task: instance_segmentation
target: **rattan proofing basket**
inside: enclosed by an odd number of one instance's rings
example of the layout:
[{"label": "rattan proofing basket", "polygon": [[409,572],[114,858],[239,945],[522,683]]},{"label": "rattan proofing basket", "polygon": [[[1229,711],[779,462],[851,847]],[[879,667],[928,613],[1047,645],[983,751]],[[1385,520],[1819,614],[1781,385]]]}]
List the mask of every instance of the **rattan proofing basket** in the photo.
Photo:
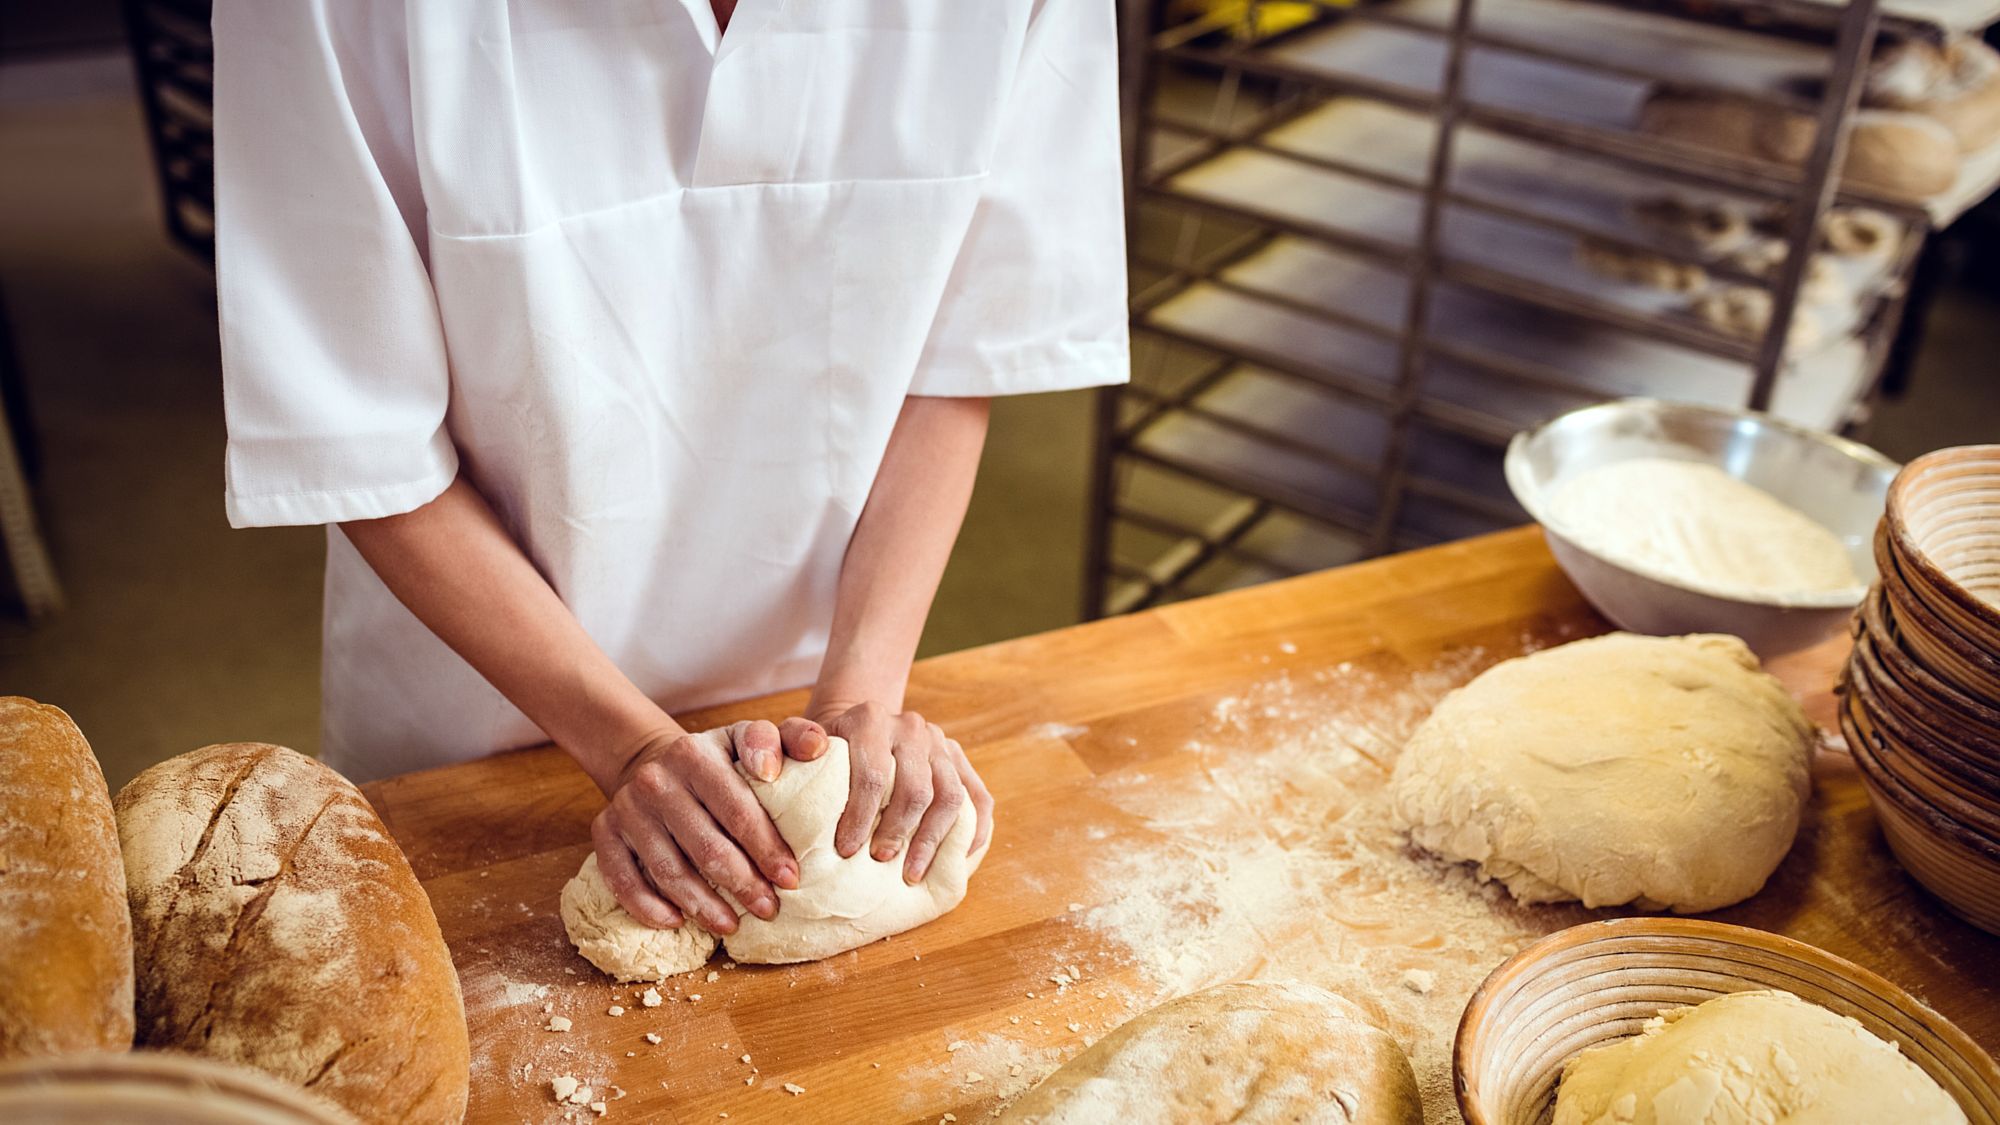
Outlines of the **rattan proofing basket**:
[{"label": "rattan proofing basket", "polygon": [[1972,1125],[2000,1125],[2000,1067],[1962,1030],[1891,982],[1836,956],[1777,934],[1702,920],[1646,917],[1595,921],[1557,932],[1513,956],[1493,971],[1474,994],[1461,1019],[1453,1052],[1457,1104],[1469,1125],[1543,1125],[1550,1120],[1562,1064],[1586,1047],[1638,1033],[1643,1022],[1664,1008],[1696,1004],[1718,995],[1754,989],[1778,988],[1857,1020],[1876,1035],[1893,1042],[1961,1105]]}]

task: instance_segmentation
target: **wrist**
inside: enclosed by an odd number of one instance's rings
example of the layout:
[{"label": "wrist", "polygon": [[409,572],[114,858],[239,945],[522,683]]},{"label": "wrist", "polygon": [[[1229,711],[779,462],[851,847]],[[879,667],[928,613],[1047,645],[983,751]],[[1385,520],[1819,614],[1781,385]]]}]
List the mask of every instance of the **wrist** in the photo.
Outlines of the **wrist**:
[{"label": "wrist", "polygon": [[652,749],[668,744],[688,733],[665,712],[661,711],[647,721],[636,721],[574,743],[563,743],[564,747],[608,798],[622,786],[631,769]]}]

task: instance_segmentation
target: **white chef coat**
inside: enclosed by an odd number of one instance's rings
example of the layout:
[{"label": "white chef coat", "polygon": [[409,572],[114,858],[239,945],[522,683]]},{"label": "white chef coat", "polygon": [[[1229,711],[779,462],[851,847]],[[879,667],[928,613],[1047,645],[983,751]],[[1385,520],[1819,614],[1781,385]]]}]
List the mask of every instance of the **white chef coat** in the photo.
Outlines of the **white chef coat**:
[{"label": "white chef coat", "polygon": [[[905,395],[982,396],[1116,383],[1128,370],[1112,0],[742,0],[723,35],[706,0],[219,0],[214,11],[218,278],[228,431],[227,512],[235,526],[329,523],[394,515],[424,505],[464,472],[589,633],[643,690],[674,710],[809,682],[826,646],[838,570]],[[365,779],[541,741],[542,734],[397,602],[336,528],[330,528],[324,628],[324,758]]]}]

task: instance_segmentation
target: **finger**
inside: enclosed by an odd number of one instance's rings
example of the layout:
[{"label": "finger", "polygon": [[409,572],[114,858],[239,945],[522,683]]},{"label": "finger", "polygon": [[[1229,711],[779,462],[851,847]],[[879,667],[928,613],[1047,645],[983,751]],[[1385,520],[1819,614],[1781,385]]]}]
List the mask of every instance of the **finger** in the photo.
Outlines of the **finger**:
[{"label": "finger", "polygon": [[968,800],[968,793],[949,754],[941,753],[931,761],[935,796],[911,843],[904,870],[905,881],[913,884],[921,881],[927,874],[940,846],[957,822]]},{"label": "finger", "polygon": [[798,761],[812,761],[823,755],[828,747],[828,737],[823,727],[818,723],[804,718],[795,717],[785,719],[779,726],[779,733],[786,755]]},{"label": "finger", "polygon": [[941,731],[933,744],[931,729],[913,716],[906,716],[898,720],[891,753],[895,766],[895,775],[890,797],[873,837],[870,854],[878,861],[890,861],[900,855],[932,800],[933,789],[932,752],[943,753]]},{"label": "finger", "polygon": [[731,732],[735,742],[737,755],[748,773],[762,781],[769,782],[777,778],[780,768],[782,747],[778,728],[765,719],[735,725]]},{"label": "finger", "polygon": [[947,747],[956,766],[958,774],[978,815],[978,824],[970,851],[976,854],[990,842],[993,826],[994,799],[984,781],[972,766],[960,743],[955,740],[947,739]]},{"label": "finger", "polygon": [[[697,788],[674,803],[668,813],[666,824],[676,844],[706,881],[726,891],[750,913],[767,920],[775,916],[777,911],[775,892],[756,870],[740,846],[726,832],[706,808],[706,801]],[[731,931],[734,927],[735,911],[729,911]]]},{"label": "finger", "polygon": [[625,827],[626,839],[655,887],[685,914],[713,933],[721,935],[733,933],[737,927],[736,913],[695,869],[681,847],[659,824]]},{"label": "finger", "polygon": [[836,828],[835,839],[836,852],[843,858],[855,855],[867,841],[882,806],[883,797],[894,777],[893,737],[888,716],[880,714],[867,715],[848,732],[849,745],[850,791],[847,805]]},{"label": "finger", "polygon": [[791,890],[798,887],[798,861],[748,784],[733,771],[710,764],[695,764],[687,771],[686,782],[703,813],[702,819],[725,832],[737,857],[747,857],[742,871],[755,881],[743,887],[714,875],[704,863],[701,868],[719,885],[724,886],[759,917],[770,917],[753,904],[752,898],[768,898],[771,914],[776,912],[777,904],[769,883]]},{"label": "finger", "polygon": [[637,920],[655,928],[678,928],[685,918],[682,912],[658,893],[638,866],[629,847],[603,815],[593,820],[591,834],[601,876],[622,907]]}]

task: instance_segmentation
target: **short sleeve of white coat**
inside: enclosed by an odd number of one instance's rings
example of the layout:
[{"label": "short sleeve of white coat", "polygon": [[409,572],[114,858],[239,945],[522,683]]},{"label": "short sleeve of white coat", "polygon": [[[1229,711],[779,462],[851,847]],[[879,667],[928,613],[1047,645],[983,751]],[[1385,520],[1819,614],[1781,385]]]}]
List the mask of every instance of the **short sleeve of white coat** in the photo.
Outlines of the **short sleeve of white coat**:
[{"label": "short sleeve of white coat", "polygon": [[999,395],[1122,383],[1129,375],[1115,0],[1041,0],[1025,36],[1023,55],[1008,92],[982,196],[954,265],[909,393],[939,396]]},{"label": "short sleeve of white coat", "polygon": [[457,473],[457,456],[444,426],[449,387],[443,335],[421,245],[424,219],[410,128],[408,67],[402,3],[392,0],[220,0],[214,5],[217,271],[227,429],[226,503],[233,526],[327,523],[399,514],[438,496]]}]

